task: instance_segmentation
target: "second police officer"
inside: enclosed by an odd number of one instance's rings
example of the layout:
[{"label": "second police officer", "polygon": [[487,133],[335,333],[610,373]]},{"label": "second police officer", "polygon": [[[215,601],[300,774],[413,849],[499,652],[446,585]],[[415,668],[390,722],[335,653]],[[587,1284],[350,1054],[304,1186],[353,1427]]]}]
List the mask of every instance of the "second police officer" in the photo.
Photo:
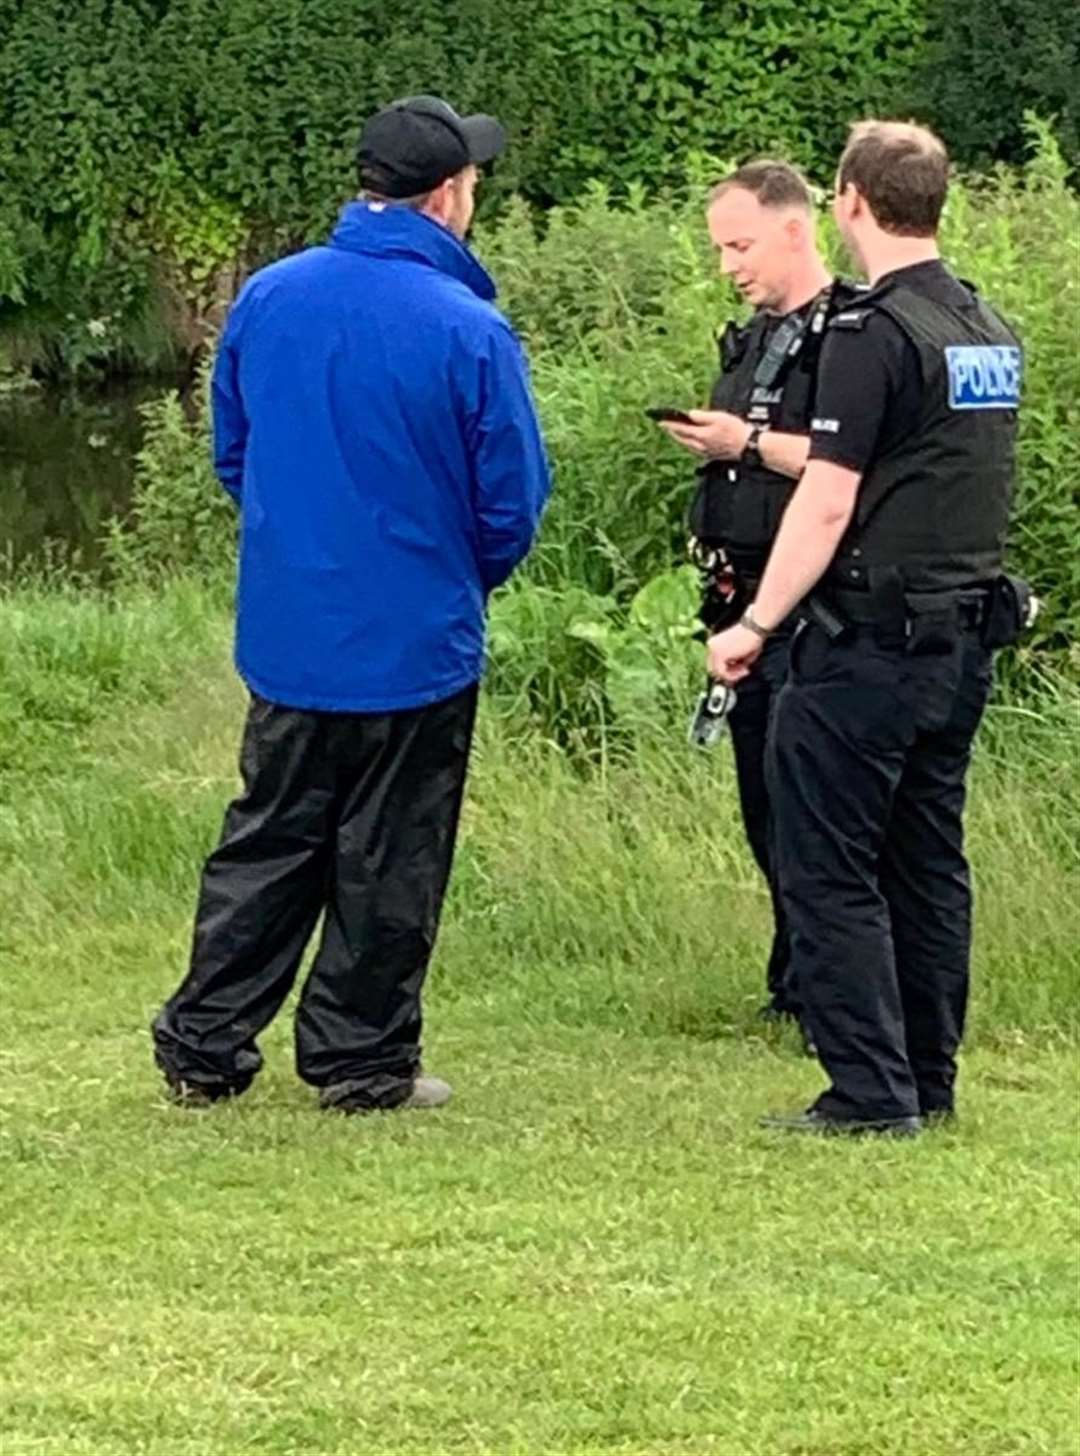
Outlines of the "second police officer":
[{"label": "second police officer", "polygon": [[[819,354],[827,320],[854,299],[855,287],[833,279],[817,247],[813,195],[801,172],[785,162],[763,159],[746,163],[720,181],[711,194],[706,223],[723,269],[755,311],[745,327],[729,322],[720,339],[721,372],[712,391],[709,410],[688,412],[692,423],[664,422],[671,437],[705,460],[690,513],[691,547],[707,581],[702,617],[710,633],[736,621],[755,592],[780,520],[807,458]],[[767,1019],[798,1016],[798,991],[791,978],[789,937],[776,886],[771,844],[773,815],[764,769],[766,739],[776,697],[785,678],[792,622],[789,618],[769,640],[755,674],[742,685],[729,721],[745,832],[756,861],[771,890],[775,927],[766,975],[768,999],[761,1013]]]}]

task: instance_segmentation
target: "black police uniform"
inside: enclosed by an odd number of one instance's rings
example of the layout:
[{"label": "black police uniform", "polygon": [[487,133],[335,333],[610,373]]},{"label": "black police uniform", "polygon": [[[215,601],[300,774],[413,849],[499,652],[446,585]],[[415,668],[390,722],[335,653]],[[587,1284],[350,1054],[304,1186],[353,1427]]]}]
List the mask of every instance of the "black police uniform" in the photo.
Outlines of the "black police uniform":
[{"label": "black police uniform", "polygon": [[[712,391],[709,408],[734,414],[765,429],[808,436],[813,413],[817,365],[826,322],[836,311],[851,303],[861,290],[839,280],[804,307],[784,316],[759,311],[744,328],[729,322],[720,339],[721,372]],[[713,461],[703,467],[689,518],[690,530],[710,583],[701,615],[712,633],[736,620],[754,592],[796,481],[767,468],[755,451],[736,463]],[[754,674],[739,686],[738,699],[729,720],[744,828],[754,857],[768,883],[773,902],[775,930],[767,968],[768,1005],[779,1013],[798,1014],[797,992],[789,979],[789,939],[772,868],[772,819],[765,775],[765,747],[773,705],[786,676],[791,622],[768,640]]]},{"label": "black police uniform", "polygon": [[813,1109],[829,1119],[895,1119],[950,1111],[968,994],[971,900],[961,825],[970,748],[991,687],[988,611],[999,580],[1012,489],[1022,353],[1013,334],[973,291],[935,261],[896,270],[830,323],[823,348],[810,455],[863,473],[853,520],[791,649],[789,678],[777,701],[767,767],[776,815],[776,864],[806,1021],[832,1084]]}]

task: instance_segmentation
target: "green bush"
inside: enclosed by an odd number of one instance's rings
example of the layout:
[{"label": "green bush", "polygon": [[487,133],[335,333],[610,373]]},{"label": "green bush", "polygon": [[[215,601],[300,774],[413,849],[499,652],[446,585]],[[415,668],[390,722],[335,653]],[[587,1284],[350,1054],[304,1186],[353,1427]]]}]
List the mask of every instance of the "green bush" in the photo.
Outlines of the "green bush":
[{"label": "green bush", "polygon": [[554,154],[551,192],[558,201],[575,197],[584,179],[596,176],[615,183],[677,181],[693,152],[729,155],[778,150],[807,165],[837,153],[851,117],[888,110],[907,90],[922,36],[924,0],[880,0],[843,5],[830,0],[771,0],[767,6],[726,0],[578,0],[573,6],[545,7],[537,21],[567,78],[572,103],[561,115],[565,131]]},{"label": "green bush", "polygon": [[652,737],[656,731],[667,733],[673,718],[682,714],[703,681],[702,650],[697,641],[697,573],[691,566],[654,575],[623,609],[613,597],[593,594],[579,586],[544,587],[521,576],[495,597],[490,611],[488,696],[495,712],[514,722],[531,721],[551,740],[580,752]]},{"label": "green bush", "polygon": [[1025,154],[1024,114],[1028,109],[1053,118],[1065,154],[1074,166],[1080,162],[1080,7],[1062,0],[984,0],[978,4],[957,4],[955,0],[928,0],[926,7],[926,42],[912,94],[917,109],[928,116],[948,139],[952,154],[968,165],[981,167],[994,160],[1019,162]]},{"label": "green bush", "polygon": [[[97,356],[121,362],[133,337],[143,336],[154,283],[149,251],[122,226],[139,199],[153,158],[163,142],[158,111],[156,66],[149,42],[155,7],[137,0],[84,0],[61,8],[44,0],[0,5],[0,171],[4,195],[0,208],[0,325],[16,362],[76,372]],[[101,318],[124,323],[99,337],[87,325]]]},{"label": "green bush", "polygon": [[111,520],[104,544],[105,563],[115,584],[125,586],[190,575],[221,587],[229,576],[235,552],[237,517],[236,506],[216,482],[211,463],[210,425],[204,388],[202,392],[203,407],[195,421],[189,418],[174,391],[142,407],[147,435],[136,461],[135,488],[130,510],[123,523]]},{"label": "green bush", "polygon": [[353,152],[360,118],[395,95],[431,90],[506,118],[514,142],[485,190],[485,208],[495,216],[515,193],[539,207],[577,202],[591,177],[614,189],[680,187],[695,159],[778,150],[828,175],[851,118],[870,113],[916,113],[938,124],[962,160],[1021,159],[1025,107],[1056,117],[1066,157],[1080,156],[1076,77],[1080,24],[1076,8],[1045,0],[967,8],[934,0],[773,0],[765,7],[732,0],[583,0],[571,6],[525,0],[467,0],[455,6],[420,0],[394,16],[377,0],[71,0],[0,0],[0,334],[18,363],[52,371],[166,365],[174,345],[191,348],[236,271],[324,234],[354,183]]},{"label": "green bush", "polygon": [[[164,361],[160,331],[146,325],[177,299],[201,318],[212,303],[205,286],[212,265],[247,265],[323,234],[354,185],[353,155],[360,118],[395,95],[432,90],[506,118],[514,141],[487,191],[489,209],[517,193],[542,206],[575,199],[592,175],[621,186],[642,178],[651,190],[682,179],[692,153],[735,154],[776,146],[807,162],[834,153],[851,113],[882,108],[905,89],[917,52],[923,0],[774,0],[765,13],[738,0],[581,0],[573,6],[515,0],[467,0],[455,6],[420,0],[392,16],[378,0],[71,0],[0,0],[0,333],[17,327],[18,362],[54,370]],[[88,334],[85,325],[104,316],[118,323],[108,335]]]},{"label": "green bush", "polygon": [[1080,641],[1080,473],[1075,444],[1080,435],[1080,354],[1076,347],[1076,322],[1080,317],[1080,200],[1066,185],[1067,167],[1049,129],[1029,118],[1027,126],[1032,159],[1022,174],[1000,171],[994,179],[952,189],[944,227],[943,248],[961,276],[971,279],[1017,328],[1025,346],[1025,390],[1021,421],[1018,488],[1010,540],[1013,562],[1031,579],[1047,604],[1034,641],[1066,652]]}]

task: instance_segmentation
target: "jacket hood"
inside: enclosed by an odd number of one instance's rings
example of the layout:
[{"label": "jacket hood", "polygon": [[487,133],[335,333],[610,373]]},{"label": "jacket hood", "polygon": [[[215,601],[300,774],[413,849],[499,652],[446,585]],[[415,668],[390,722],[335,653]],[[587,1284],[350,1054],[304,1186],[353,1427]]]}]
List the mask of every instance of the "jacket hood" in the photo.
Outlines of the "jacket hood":
[{"label": "jacket hood", "polygon": [[371,256],[417,262],[430,266],[461,281],[483,300],[490,301],[496,297],[496,288],[492,279],[467,246],[442,224],[407,208],[355,200],[345,205],[329,241],[330,246]]}]

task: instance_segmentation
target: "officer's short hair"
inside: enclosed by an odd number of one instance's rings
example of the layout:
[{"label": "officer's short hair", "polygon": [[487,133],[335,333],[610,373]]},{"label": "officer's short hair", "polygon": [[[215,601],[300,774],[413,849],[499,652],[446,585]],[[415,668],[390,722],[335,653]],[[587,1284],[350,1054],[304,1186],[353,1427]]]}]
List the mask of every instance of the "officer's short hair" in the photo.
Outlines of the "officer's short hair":
[{"label": "officer's short hair", "polygon": [[888,233],[904,236],[933,236],[937,230],[948,187],[950,162],[944,145],[932,131],[914,123],[868,120],[853,124],[838,168],[837,185],[840,192],[852,183],[868,203],[879,226]]},{"label": "officer's short hair", "polygon": [[754,195],[763,207],[774,208],[798,207],[812,213],[814,206],[813,193],[807,180],[798,168],[787,162],[766,158],[746,162],[716,183],[710,195],[710,204],[732,189],[742,189]]}]

